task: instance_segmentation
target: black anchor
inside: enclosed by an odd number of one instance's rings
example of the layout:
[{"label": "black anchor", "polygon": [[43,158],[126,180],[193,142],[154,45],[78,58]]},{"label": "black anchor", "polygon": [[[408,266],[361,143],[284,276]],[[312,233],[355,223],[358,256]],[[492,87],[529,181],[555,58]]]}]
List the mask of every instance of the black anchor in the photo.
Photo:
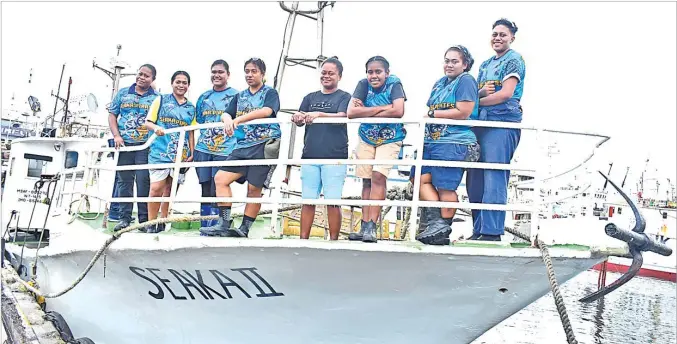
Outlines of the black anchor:
[{"label": "black anchor", "polygon": [[630,231],[619,228],[614,224],[610,223],[605,226],[605,233],[614,238],[626,242],[628,245],[632,262],[627,272],[611,284],[591,294],[580,299],[579,301],[587,303],[597,300],[617,289],[632,279],[639,271],[643,263],[643,259],[642,252],[650,251],[664,256],[668,256],[672,255],[672,249],[666,245],[651,239],[644,232],[646,226],[646,222],[636,206],[624,192],[612,181],[600,171],[598,171],[616,190],[625,200],[631,208],[635,218],[635,227]]}]

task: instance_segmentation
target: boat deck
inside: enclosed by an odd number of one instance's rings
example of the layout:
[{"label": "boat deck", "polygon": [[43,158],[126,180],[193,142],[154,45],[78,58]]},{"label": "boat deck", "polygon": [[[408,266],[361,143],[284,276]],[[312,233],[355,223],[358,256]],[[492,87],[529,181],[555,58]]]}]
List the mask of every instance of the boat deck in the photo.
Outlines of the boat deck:
[{"label": "boat deck", "polygon": [[[325,250],[341,250],[387,252],[400,252],[457,255],[470,255],[508,257],[529,257],[540,258],[540,251],[524,242],[511,242],[504,237],[504,241],[498,243],[457,240],[446,246],[430,246],[415,241],[386,239],[374,244],[344,240],[330,241],[319,238],[312,238],[308,240],[301,240],[294,235],[273,236],[269,228],[270,216],[260,216],[250,232],[250,238],[229,238],[200,236],[199,224],[178,226],[174,223],[166,231],[156,234],[150,234],[134,231],[124,234],[110,246],[108,250],[155,250],[166,251],[179,249],[212,247],[309,248]],[[69,224],[66,215],[50,218],[48,225],[50,229],[50,240],[49,245],[40,249],[40,256],[56,255],[78,251],[97,251],[113,233],[112,228],[117,222],[110,222],[108,228],[101,228],[102,216],[90,220],[78,219]],[[608,248],[594,247],[576,244],[551,245],[551,257],[584,258],[600,258]],[[25,248],[27,255],[35,254],[33,249]],[[623,249],[620,244],[615,249]],[[286,222],[282,216],[280,222]]]}]

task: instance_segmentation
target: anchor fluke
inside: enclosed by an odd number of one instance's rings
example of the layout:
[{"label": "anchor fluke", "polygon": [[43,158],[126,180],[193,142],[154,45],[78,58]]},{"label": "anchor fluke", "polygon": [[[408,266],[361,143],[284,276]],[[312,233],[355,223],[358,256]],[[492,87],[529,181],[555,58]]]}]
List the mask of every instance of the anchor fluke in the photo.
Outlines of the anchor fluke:
[{"label": "anchor fluke", "polygon": [[643,259],[642,252],[649,251],[665,256],[670,256],[672,253],[672,249],[665,245],[657,242],[648,237],[644,232],[647,223],[640,213],[639,210],[626,193],[604,174],[600,171],[598,171],[614,188],[625,200],[632,210],[635,220],[635,227],[630,231],[619,228],[614,224],[610,223],[605,226],[605,233],[614,238],[623,241],[627,243],[632,257],[632,262],[627,272],[618,279],[609,285],[591,294],[580,299],[579,301],[587,303],[597,300],[610,293],[631,280],[639,271],[643,263]]}]

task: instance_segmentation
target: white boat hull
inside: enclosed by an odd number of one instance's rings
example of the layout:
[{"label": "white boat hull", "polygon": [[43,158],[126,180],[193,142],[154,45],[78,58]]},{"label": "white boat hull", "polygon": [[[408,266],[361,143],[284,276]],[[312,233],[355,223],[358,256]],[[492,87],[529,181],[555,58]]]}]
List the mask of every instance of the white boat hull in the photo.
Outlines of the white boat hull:
[{"label": "white boat hull", "polygon": [[[183,239],[184,247],[172,249],[110,249],[78,287],[57,299],[47,299],[47,308],[62,314],[76,337],[90,337],[96,344],[187,343],[469,343],[497,324],[550,291],[545,270],[537,249],[438,247],[420,247],[405,243],[366,244],[254,239],[244,240],[192,237]],[[92,251],[50,254],[48,248],[38,263],[38,282],[43,292],[55,292],[71,284],[93,257]],[[599,262],[587,252],[552,249],[553,257],[574,254],[574,258],[554,258],[558,281],[562,283]],[[188,248],[199,241],[222,247]],[[144,238],[143,234],[131,234],[119,240]],[[11,244],[10,251],[16,254],[19,248]],[[197,282],[199,272],[203,285]]]}]

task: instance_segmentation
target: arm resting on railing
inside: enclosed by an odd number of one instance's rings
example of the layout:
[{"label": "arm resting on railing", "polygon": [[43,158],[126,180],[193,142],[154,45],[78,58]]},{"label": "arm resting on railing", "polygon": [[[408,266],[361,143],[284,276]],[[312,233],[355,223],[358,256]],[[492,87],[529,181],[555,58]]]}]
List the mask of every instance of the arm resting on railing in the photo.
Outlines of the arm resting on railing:
[{"label": "arm resting on railing", "polygon": [[349,104],[347,112],[347,117],[350,119],[370,117],[373,117],[380,113],[389,109],[392,109],[392,105],[379,106],[369,107],[365,107],[360,99],[356,98],[352,98]]},{"label": "arm resting on railing", "polygon": [[263,107],[253,111],[241,116],[233,118],[233,121],[236,126],[239,124],[245,123],[253,120],[267,118],[273,114],[273,110],[268,107]]},{"label": "arm resting on railing", "polygon": [[394,100],[391,108],[387,109],[384,111],[378,113],[375,117],[386,118],[402,118],[404,114],[404,98],[399,98]]},{"label": "arm resting on railing", "polygon": [[162,136],[166,133],[164,133],[164,128],[163,128],[155,124],[156,121],[157,123],[160,107],[161,97],[157,97],[152,103],[147,114],[146,119],[145,126],[149,129],[153,131],[157,136]]},{"label": "arm resting on railing", "polygon": [[146,120],[145,125],[148,129],[153,131],[157,136],[162,136],[165,134],[163,128],[150,121]]}]

